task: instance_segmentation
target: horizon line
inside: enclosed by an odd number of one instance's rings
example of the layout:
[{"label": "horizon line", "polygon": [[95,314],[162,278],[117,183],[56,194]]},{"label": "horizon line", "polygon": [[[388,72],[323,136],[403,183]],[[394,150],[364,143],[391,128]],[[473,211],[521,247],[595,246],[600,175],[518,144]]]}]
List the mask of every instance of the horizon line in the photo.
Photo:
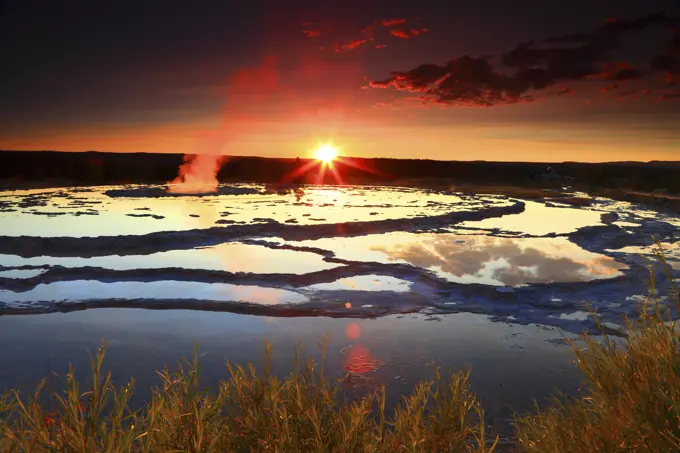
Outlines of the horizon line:
[{"label": "horizon line", "polygon": [[[372,160],[424,161],[474,163],[472,162],[489,163],[520,163],[543,164],[612,164],[633,163],[642,164],[665,163],[675,163],[680,164],[680,160],[651,160],[647,161],[635,160],[601,161],[534,161],[512,160],[489,160],[477,159],[473,160],[451,159],[406,158],[388,157],[373,157],[339,156],[353,159]],[[207,154],[193,153],[165,152],[133,151],[110,151],[88,150],[79,151],[67,150],[45,149],[22,150],[10,149],[0,149],[0,153],[5,152],[28,153],[38,153],[43,152],[73,154],[84,154],[88,153],[107,154],[114,155],[118,154],[127,155],[174,155],[180,156],[189,155],[210,155],[223,156],[237,158],[253,158],[275,160],[294,160],[299,158],[301,160],[316,160],[312,157],[269,157],[254,155],[243,155],[223,154],[205,153]]]}]

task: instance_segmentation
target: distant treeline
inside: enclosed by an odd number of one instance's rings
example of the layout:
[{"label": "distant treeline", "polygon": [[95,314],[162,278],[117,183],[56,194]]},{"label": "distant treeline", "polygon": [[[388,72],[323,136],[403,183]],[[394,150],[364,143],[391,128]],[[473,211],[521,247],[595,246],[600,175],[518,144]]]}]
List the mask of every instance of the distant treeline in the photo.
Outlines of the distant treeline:
[{"label": "distant treeline", "polygon": [[[590,164],[584,163],[546,163],[418,160],[375,158],[351,158],[352,165],[338,163],[336,167],[345,183],[384,184],[402,180],[435,178],[463,182],[522,185],[543,185],[552,178],[545,178],[547,167],[553,167],[553,178],[568,176],[571,184],[588,190],[602,188],[621,188],[645,191],[666,191],[670,193],[680,193],[680,162],[626,162]],[[45,151],[0,151],[0,179],[18,182],[29,182],[55,180],[69,181],[78,184],[163,183],[176,177],[184,156],[180,154],[146,154],[86,152],[80,153]],[[291,159],[230,156],[218,172],[218,179],[223,182],[308,183],[316,182],[319,170],[317,163],[308,159]],[[327,171],[323,183],[335,183],[335,177]],[[306,166],[310,170],[300,175],[295,171]]]}]

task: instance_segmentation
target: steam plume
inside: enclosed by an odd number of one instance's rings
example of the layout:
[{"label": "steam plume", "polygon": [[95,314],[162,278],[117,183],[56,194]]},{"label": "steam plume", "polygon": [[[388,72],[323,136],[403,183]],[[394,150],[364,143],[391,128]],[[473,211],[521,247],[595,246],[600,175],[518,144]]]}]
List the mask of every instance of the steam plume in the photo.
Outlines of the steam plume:
[{"label": "steam plume", "polygon": [[227,156],[219,155],[188,155],[184,156],[183,162],[179,168],[177,177],[168,183],[168,192],[173,193],[183,193],[190,194],[216,192],[218,187],[217,175],[222,165],[227,161]]}]

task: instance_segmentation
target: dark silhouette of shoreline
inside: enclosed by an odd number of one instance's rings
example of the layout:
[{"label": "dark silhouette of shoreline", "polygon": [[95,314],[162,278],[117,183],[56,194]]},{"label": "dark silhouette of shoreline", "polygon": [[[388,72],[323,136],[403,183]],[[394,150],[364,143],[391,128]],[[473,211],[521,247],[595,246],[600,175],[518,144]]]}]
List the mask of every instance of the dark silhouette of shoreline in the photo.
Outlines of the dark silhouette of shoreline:
[{"label": "dark silhouette of shoreline", "polygon": [[[396,184],[421,186],[455,184],[509,185],[523,187],[560,187],[566,184],[590,192],[609,189],[676,194],[680,193],[680,162],[626,162],[592,163],[565,162],[559,163],[461,161],[373,158],[344,158],[352,162],[352,166],[337,161],[336,166],[345,184],[368,184],[387,185]],[[162,184],[175,178],[185,155],[180,154],[32,151],[0,151],[0,179],[4,188],[55,185],[99,185],[137,183]],[[312,159],[229,156],[216,176],[220,182],[315,183],[334,184],[339,183],[329,170],[320,181],[318,163]],[[296,170],[306,166],[306,173],[296,175]]]}]

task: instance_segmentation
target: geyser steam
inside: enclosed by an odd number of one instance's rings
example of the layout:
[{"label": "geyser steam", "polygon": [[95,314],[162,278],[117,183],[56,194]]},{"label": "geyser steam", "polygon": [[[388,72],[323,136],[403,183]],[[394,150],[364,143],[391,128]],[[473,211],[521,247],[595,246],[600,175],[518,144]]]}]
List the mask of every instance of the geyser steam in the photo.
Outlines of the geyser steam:
[{"label": "geyser steam", "polygon": [[184,193],[191,194],[217,192],[219,182],[217,176],[220,169],[227,159],[227,156],[219,155],[185,155],[182,163],[179,168],[177,177],[168,183],[168,192],[173,193]]}]

